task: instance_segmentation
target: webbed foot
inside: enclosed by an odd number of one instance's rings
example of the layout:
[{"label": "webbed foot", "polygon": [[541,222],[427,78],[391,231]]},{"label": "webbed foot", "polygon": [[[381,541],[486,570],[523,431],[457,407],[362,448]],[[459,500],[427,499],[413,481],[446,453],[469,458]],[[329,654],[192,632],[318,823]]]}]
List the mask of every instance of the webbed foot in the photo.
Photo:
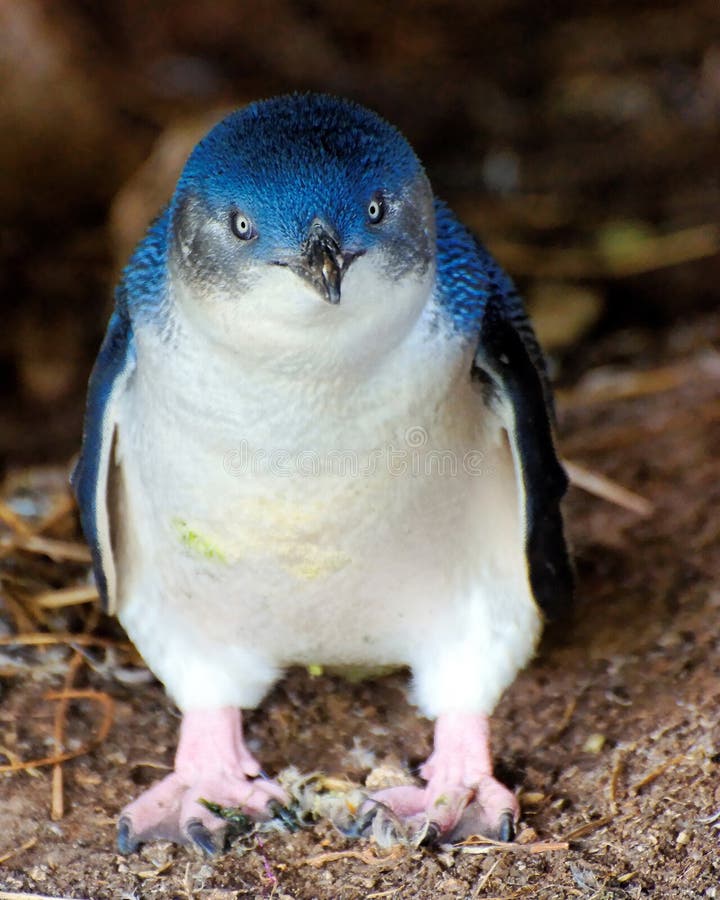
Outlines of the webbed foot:
[{"label": "webbed foot", "polygon": [[242,735],[241,714],[237,709],[225,708],[208,711],[193,710],[184,714],[175,764],[175,771],[150,788],[123,809],[119,817],[117,844],[121,853],[131,853],[144,843],[156,840],[169,840],[176,843],[194,845],[208,855],[223,849],[228,822],[211,811],[203,800],[219,807],[239,808],[252,819],[267,819],[270,815],[270,806],[275,802],[286,803],[285,793],[277,784],[260,776],[260,767],[245,745]]},{"label": "webbed foot", "polygon": [[378,815],[387,810],[410,836],[415,835],[424,843],[459,840],[472,834],[479,834],[499,841],[512,841],[520,810],[515,794],[492,776],[487,717],[469,713],[445,713],[436,722],[434,751],[420,771],[427,784],[424,788],[410,785],[389,788],[374,793],[371,800],[377,804]]}]

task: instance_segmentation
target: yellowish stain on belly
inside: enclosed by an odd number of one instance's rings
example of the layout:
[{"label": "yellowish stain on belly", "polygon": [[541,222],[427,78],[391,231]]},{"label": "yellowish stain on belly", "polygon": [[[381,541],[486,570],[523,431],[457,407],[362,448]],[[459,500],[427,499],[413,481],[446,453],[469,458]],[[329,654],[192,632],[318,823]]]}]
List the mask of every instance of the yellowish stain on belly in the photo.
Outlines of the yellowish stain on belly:
[{"label": "yellowish stain on belly", "polygon": [[300,580],[313,581],[327,576],[343,568],[351,561],[351,557],[342,549],[324,544],[325,534],[330,533],[319,506],[300,505],[283,499],[262,498],[243,502],[241,521],[219,528],[214,528],[177,516],[172,519],[173,529],[185,550],[198,558],[230,565],[256,557],[273,558],[286,571]]},{"label": "yellowish stain on belly", "polygon": [[206,535],[200,533],[183,519],[175,516],[172,521],[172,526],[178,537],[181,544],[193,555],[201,557],[207,560],[213,560],[224,564],[227,563],[227,554],[217,542]]}]

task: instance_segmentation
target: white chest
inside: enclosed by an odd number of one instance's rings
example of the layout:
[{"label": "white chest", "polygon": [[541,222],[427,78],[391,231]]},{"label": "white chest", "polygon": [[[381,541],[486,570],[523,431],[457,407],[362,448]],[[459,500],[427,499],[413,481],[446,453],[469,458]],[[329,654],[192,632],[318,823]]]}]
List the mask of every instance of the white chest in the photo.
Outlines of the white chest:
[{"label": "white chest", "polygon": [[261,372],[207,356],[198,359],[187,347],[168,360],[167,348],[142,347],[136,377],[125,401],[119,444],[124,463],[145,496],[156,533],[191,555],[252,567],[259,558],[274,560],[282,569],[300,578],[337,570],[352,557],[349,549],[377,530],[381,521],[411,530],[418,513],[441,515],[448,498],[462,491],[463,471],[451,482],[443,470],[456,468],[464,453],[486,439],[478,402],[467,385],[465,353],[457,343],[451,345],[436,332],[427,329],[390,361],[368,374],[343,373],[324,383],[301,371],[295,379],[274,377],[271,368]]},{"label": "white chest", "polygon": [[[255,371],[240,372],[206,357],[179,354],[176,367],[141,344],[137,375],[125,399],[120,421],[118,447],[127,492],[125,580],[119,596],[120,618],[150,665],[171,688],[178,676],[169,659],[216,659],[213,678],[252,682],[249,674],[293,663],[361,665],[412,664],[442,619],[460,630],[481,627],[468,597],[477,595],[483,623],[508,602],[504,594],[489,602],[482,586],[501,567],[521,596],[525,579],[513,468],[496,419],[483,411],[466,375],[469,361],[461,345],[428,328],[401,347],[391,362],[374,372],[326,383],[300,376],[293,382]],[[252,685],[232,702],[255,703]],[[187,703],[188,686],[190,675],[174,691]],[[180,642],[171,655],[157,634]],[[504,524],[512,546],[494,540]]]}]

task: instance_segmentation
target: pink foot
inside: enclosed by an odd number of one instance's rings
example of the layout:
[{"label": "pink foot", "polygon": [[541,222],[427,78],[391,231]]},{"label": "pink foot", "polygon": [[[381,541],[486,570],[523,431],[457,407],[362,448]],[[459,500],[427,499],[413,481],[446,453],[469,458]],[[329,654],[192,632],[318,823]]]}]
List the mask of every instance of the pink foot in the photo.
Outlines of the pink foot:
[{"label": "pink foot", "polygon": [[260,767],[244,744],[240,711],[233,708],[186,712],[182,721],[174,772],[150,788],[122,810],[118,824],[118,847],[121,853],[132,853],[141,843],[162,839],[184,844],[194,844],[210,855],[222,846],[227,822],[210,812],[199,800],[207,800],[224,807],[238,807],[253,818],[268,818],[268,804],[274,801],[284,804],[287,799],[282,789],[273,782],[259,778]]},{"label": "pink foot", "polygon": [[436,722],[434,751],[421,769],[421,775],[427,782],[426,787],[402,786],[376,792],[371,798],[388,809],[407,826],[410,832],[424,835],[425,841],[440,838],[459,839],[474,833],[504,841],[512,840],[520,808],[515,795],[493,777],[489,746],[489,733],[487,716],[455,712],[442,714]]}]

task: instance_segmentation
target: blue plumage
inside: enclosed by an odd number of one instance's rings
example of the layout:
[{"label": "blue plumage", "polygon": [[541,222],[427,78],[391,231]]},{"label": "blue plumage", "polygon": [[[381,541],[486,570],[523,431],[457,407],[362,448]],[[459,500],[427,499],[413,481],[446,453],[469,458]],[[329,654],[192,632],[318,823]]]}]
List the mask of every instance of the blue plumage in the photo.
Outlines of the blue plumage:
[{"label": "blue plumage", "polygon": [[257,222],[260,229],[274,240],[257,243],[257,252],[266,259],[279,244],[297,246],[303,239],[310,223],[321,208],[331,221],[341,242],[349,247],[376,239],[363,214],[372,191],[382,190],[389,199],[399,198],[410,182],[422,175],[422,167],[410,147],[397,130],[378,116],[353,103],[315,94],[298,94],[249,105],[224,119],[199,143],[191,155],[181,177],[172,204],[174,210],[183,206],[189,197],[201,196],[208,208],[216,212],[234,203]]},{"label": "blue plumage", "polygon": [[109,607],[109,578],[114,576],[114,565],[111,559],[111,539],[107,503],[108,468],[114,464],[112,458],[115,427],[113,404],[135,364],[135,352],[131,322],[122,305],[118,304],[110,322],[89,382],[81,453],[71,476],[71,483],[78,502],[82,527],[91,551],[96,582],[104,609]]},{"label": "blue plumage", "polygon": [[123,272],[115,294],[117,308],[126,318],[141,312],[157,315],[167,297],[167,257],[169,241],[170,211],[167,205],[151,224],[143,238],[136,248]]},{"label": "blue plumage", "polygon": [[437,228],[437,267],[440,304],[455,328],[460,332],[473,338],[477,337],[487,298],[493,293],[507,297],[514,293],[513,285],[465,226],[461,224],[443,201],[435,200],[435,209]]},{"label": "blue plumage", "polygon": [[556,456],[552,438],[553,403],[543,355],[533,331],[522,301],[512,281],[478,240],[460,223],[444,203],[436,200],[437,236],[437,268],[440,305],[454,327],[477,345],[472,375],[490,388],[488,402],[504,399],[510,402],[525,489],[527,526],[526,543],[530,578],[536,598],[549,617],[556,618],[566,608],[572,593],[573,577],[565,545],[559,504],[567,489],[567,478]]},{"label": "blue plumage", "polygon": [[554,421],[554,406],[544,357],[527,314],[524,303],[513,282],[483,245],[455,216],[443,201],[435,200],[437,227],[437,260],[439,303],[454,327],[471,340],[482,340],[483,322],[489,298],[501,311],[503,316],[519,334],[542,383],[544,399],[550,418]]}]

